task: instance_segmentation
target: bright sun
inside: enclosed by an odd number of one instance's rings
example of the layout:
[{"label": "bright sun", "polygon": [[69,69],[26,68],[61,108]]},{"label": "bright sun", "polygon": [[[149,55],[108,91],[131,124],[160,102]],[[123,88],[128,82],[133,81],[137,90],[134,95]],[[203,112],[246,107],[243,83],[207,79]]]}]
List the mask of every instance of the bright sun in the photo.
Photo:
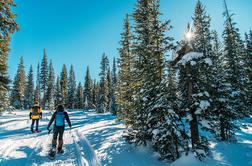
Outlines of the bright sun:
[{"label": "bright sun", "polygon": [[185,35],[186,39],[190,41],[193,36],[193,33],[190,31],[188,31]]}]

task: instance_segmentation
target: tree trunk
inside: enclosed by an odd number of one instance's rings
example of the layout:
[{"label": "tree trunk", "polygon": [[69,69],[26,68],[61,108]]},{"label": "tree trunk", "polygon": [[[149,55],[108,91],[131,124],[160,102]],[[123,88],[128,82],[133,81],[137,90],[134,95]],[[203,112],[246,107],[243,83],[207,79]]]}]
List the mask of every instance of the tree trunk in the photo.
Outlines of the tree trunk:
[{"label": "tree trunk", "polygon": [[199,143],[199,137],[198,122],[197,117],[195,113],[194,114],[194,110],[191,110],[192,121],[191,119],[190,123],[191,139],[192,145],[193,150]]},{"label": "tree trunk", "polygon": [[220,132],[221,140],[224,141],[226,140],[226,137],[224,123],[224,119],[222,118],[220,118]]},{"label": "tree trunk", "polygon": [[[191,108],[190,112],[192,119],[190,122],[191,139],[192,146],[193,150],[199,143],[199,133],[198,124],[197,115],[195,113],[195,109]],[[187,79],[188,83],[188,96],[189,104],[191,107],[192,102],[193,88],[193,84],[191,79],[192,75],[192,71],[191,66],[190,64],[187,64],[186,69],[186,73],[188,80]]]}]

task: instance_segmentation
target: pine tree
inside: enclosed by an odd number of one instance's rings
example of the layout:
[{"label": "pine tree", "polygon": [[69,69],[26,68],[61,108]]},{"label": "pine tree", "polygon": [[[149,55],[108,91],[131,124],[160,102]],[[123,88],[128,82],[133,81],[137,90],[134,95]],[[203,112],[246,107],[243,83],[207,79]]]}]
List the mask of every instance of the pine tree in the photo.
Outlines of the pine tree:
[{"label": "pine tree", "polygon": [[89,67],[88,65],[86,72],[84,86],[84,102],[86,103],[85,105],[85,109],[89,109],[93,108],[92,95],[92,88],[93,84],[92,81],[90,74]]},{"label": "pine tree", "polygon": [[61,104],[62,104],[63,100],[62,92],[61,87],[60,77],[58,75],[57,77],[55,87],[55,95],[54,93],[55,97],[54,95],[55,100],[54,103],[56,107]]},{"label": "pine tree", "polygon": [[95,80],[93,82],[92,95],[92,99],[93,107],[96,108],[97,104],[98,89],[98,86]]},{"label": "pine tree", "polygon": [[81,83],[80,81],[77,87],[76,94],[76,108],[81,109],[83,108],[84,98],[83,93],[84,95],[83,90],[83,88],[81,84]]},{"label": "pine tree", "polygon": [[207,138],[200,134],[199,129],[208,130],[212,130],[213,121],[212,123],[211,118],[213,113],[211,112],[212,108],[212,98],[215,93],[214,84],[215,84],[214,80],[213,61],[212,48],[211,43],[210,18],[206,13],[205,8],[202,3],[198,0],[195,9],[193,20],[194,29],[193,34],[193,38],[188,44],[193,46],[191,51],[203,54],[195,60],[186,65],[184,69],[185,74],[190,77],[188,72],[192,71],[190,80],[186,80],[186,85],[190,85],[191,82],[191,87],[188,86],[187,94],[191,97],[186,108],[191,111],[187,111],[190,117],[189,121],[191,133],[191,138],[192,148],[199,157],[205,156],[205,153],[202,152],[202,150],[206,152],[208,151],[208,145]]},{"label": "pine tree", "polygon": [[106,77],[107,86],[106,90],[107,90],[106,92],[107,96],[107,100],[106,107],[107,105],[106,109],[107,111],[111,111],[110,110],[112,102],[111,100],[112,96],[112,80],[110,68],[108,68],[107,73],[107,79]]},{"label": "pine tree", "polygon": [[25,88],[25,95],[24,100],[25,98],[24,104],[24,108],[27,109],[31,108],[33,106],[34,100],[34,89],[33,74],[33,69],[31,64],[30,68],[29,73],[27,77],[26,87]]},{"label": "pine tree", "polygon": [[41,92],[43,97],[41,105],[43,106],[41,107],[45,107],[45,103],[46,103],[48,99],[47,98],[46,91],[47,93],[48,83],[48,63],[47,59],[46,50],[44,49],[42,62],[41,65],[41,69],[40,67],[41,71],[40,77],[41,85]]},{"label": "pine tree", "polygon": [[154,149],[160,154],[160,158],[163,159],[175,160],[179,158],[183,152],[188,152],[188,137],[186,133],[184,124],[180,115],[179,114],[179,105],[177,83],[175,82],[176,78],[176,70],[170,68],[168,77],[167,81],[163,81],[160,85],[160,91],[157,98],[151,103],[152,107],[150,107],[150,113],[148,119],[148,123],[151,128],[152,134],[152,142]]},{"label": "pine tree", "polygon": [[112,77],[111,88],[110,104],[110,108],[109,109],[111,113],[115,115],[117,112],[116,94],[117,80],[117,74],[116,61],[114,57],[113,62],[113,66],[111,76]]},{"label": "pine tree", "polygon": [[24,107],[24,95],[26,81],[25,78],[25,70],[23,57],[21,57],[20,60],[18,67],[18,69],[16,75],[14,79],[13,87],[11,96],[11,100],[12,106],[13,106],[18,109],[23,109]]},{"label": "pine tree", "polygon": [[117,115],[119,119],[123,119],[124,120],[126,125],[131,124],[133,124],[130,122],[134,119],[131,116],[133,111],[134,111],[132,107],[132,90],[133,80],[132,76],[133,64],[132,43],[133,38],[129,21],[129,17],[127,13],[125,20],[124,21],[124,31],[121,35],[122,40],[121,38],[120,45],[121,43],[121,48],[118,49],[120,57],[119,56],[118,63],[119,70],[118,73],[118,85],[116,90],[117,92],[117,97],[116,97],[118,105],[118,111]]},{"label": "pine tree", "polygon": [[245,34],[245,41],[246,51],[246,55],[244,59],[245,65],[245,75],[247,79],[246,80],[246,99],[248,107],[247,109],[250,110],[250,115],[252,112],[252,96],[251,91],[252,93],[252,30],[250,30],[248,34]]},{"label": "pine tree", "polygon": [[240,36],[238,27],[236,28],[231,16],[229,14],[226,3],[225,4],[225,10],[224,15],[226,19],[225,24],[225,28],[223,33],[224,43],[224,48],[223,67],[225,71],[225,75],[223,77],[223,84],[227,86],[225,87],[227,94],[226,101],[228,105],[226,108],[225,112],[221,112],[220,116],[221,118],[220,125],[221,123],[220,130],[221,140],[229,140],[233,139],[235,130],[237,128],[233,120],[240,118],[244,116],[244,105],[245,107],[244,98],[244,93],[243,88],[244,82],[243,77],[244,79],[244,72],[241,66],[245,63],[243,62],[244,50],[243,43]]},{"label": "pine tree", "polygon": [[132,46],[132,52],[134,56],[134,61],[132,69],[132,77],[130,81],[132,82],[130,87],[132,92],[130,98],[132,95],[132,103],[130,107],[128,107],[134,111],[129,111],[130,115],[126,115],[131,119],[128,122],[128,139],[133,142],[137,145],[141,145],[142,144],[146,145],[146,140],[151,139],[147,132],[147,105],[145,105],[144,100],[146,101],[144,97],[144,84],[147,72],[148,72],[148,67],[151,67],[148,62],[148,58],[150,57],[151,52],[149,48],[151,44],[150,34],[151,22],[153,20],[152,15],[151,7],[154,1],[150,0],[138,0],[134,11],[133,16],[135,22],[134,31],[135,31],[134,36],[134,42]]},{"label": "pine tree", "polygon": [[171,48],[171,42],[172,38],[165,35],[166,32],[171,28],[170,21],[161,22],[159,18],[161,14],[159,10],[159,0],[139,0],[135,11],[133,15],[135,22],[135,41],[133,47],[133,51],[135,58],[133,74],[133,80],[134,84],[133,95],[134,97],[133,106],[135,110],[133,116],[137,118],[134,120],[133,127],[136,133],[135,140],[136,144],[146,144],[146,141],[150,140],[152,136],[152,129],[148,123],[148,118],[153,116],[151,110],[153,107],[153,103],[157,98],[160,93],[159,87],[164,75],[164,68],[165,63],[164,56],[167,51]]},{"label": "pine tree", "polygon": [[71,65],[70,72],[69,71],[68,86],[68,108],[74,109],[73,108],[75,107],[75,103],[76,89],[76,83],[74,70],[73,65]]},{"label": "pine tree", "polygon": [[108,100],[107,95],[108,97],[108,88],[107,77],[107,73],[109,66],[109,62],[108,57],[104,54],[102,56],[101,65],[100,70],[101,68],[101,72],[99,74],[100,78],[98,100],[97,107],[97,111],[98,113],[102,113],[106,112]]},{"label": "pine tree", "polygon": [[68,79],[67,68],[65,64],[63,64],[62,70],[60,78],[60,86],[62,97],[62,103],[60,103],[66,107],[69,105],[67,105],[68,103]]},{"label": "pine tree", "polygon": [[34,101],[38,101],[40,104],[41,99],[41,95],[40,86],[41,88],[40,83],[40,66],[38,62],[37,69],[37,75],[36,80],[37,78],[36,83],[36,85],[34,97]]},{"label": "pine tree", "polygon": [[50,61],[49,68],[48,83],[47,93],[47,97],[46,98],[48,99],[46,105],[48,109],[53,110],[55,105],[54,103],[55,101],[54,97],[55,95],[55,84],[54,86],[55,82],[54,70],[53,66],[52,61]]},{"label": "pine tree", "polygon": [[8,75],[8,67],[7,63],[9,51],[9,46],[11,34],[18,30],[18,26],[15,20],[16,15],[12,12],[12,8],[16,6],[15,5],[13,1],[1,1],[0,10],[0,18],[1,22],[0,27],[0,113],[9,107],[10,101],[9,103],[9,98],[8,94],[9,90],[9,85],[10,81]]},{"label": "pine tree", "polygon": [[223,51],[222,44],[219,39],[216,31],[213,32],[212,48],[213,52],[212,51],[213,57],[213,65],[214,79],[215,85],[214,83],[215,92],[212,98],[214,107],[213,107],[211,112],[213,112],[212,119],[213,123],[214,121],[215,123],[214,127],[217,138],[221,138],[223,134],[223,129],[224,125],[223,124],[223,120],[224,116],[222,116],[222,115],[227,113],[228,107],[227,101],[228,99],[228,87],[226,83],[224,78],[225,72],[223,65]]}]

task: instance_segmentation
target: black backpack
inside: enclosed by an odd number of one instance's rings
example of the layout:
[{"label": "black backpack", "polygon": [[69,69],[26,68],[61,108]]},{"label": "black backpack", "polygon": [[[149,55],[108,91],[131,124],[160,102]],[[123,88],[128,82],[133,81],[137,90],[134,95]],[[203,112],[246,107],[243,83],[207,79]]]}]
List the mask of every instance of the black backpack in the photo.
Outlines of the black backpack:
[{"label": "black backpack", "polygon": [[40,107],[34,106],[36,107],[33,107],[32,115],[36,115],[34,116],[39,115],[39,111]]}]

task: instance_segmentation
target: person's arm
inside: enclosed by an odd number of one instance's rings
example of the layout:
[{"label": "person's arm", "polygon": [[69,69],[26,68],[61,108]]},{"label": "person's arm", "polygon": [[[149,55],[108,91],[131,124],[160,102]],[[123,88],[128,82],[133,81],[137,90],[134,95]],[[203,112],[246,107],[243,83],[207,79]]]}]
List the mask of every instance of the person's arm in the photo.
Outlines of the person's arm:
[{"label": "person's arm", "polygon": [[39,114],[41,119],[42,119],[42,108],[40,106],[39,110]]},{"label": "person's arm", "polygon": [[30,109],[30,111],[29,116],[31,120],[32,117],[32,111],[34,110]]},{"label": "person's arm", "polygon": [[69,116],[67,112],[64,112],[66,120],[70,128],[72,127],[71,122],[69,118]]},{"label": "person's arm", "polygon": [[56,113],[55,111],[51,118],[47,127],[48,131],[50,127],[54,120],[55,120]]}]

